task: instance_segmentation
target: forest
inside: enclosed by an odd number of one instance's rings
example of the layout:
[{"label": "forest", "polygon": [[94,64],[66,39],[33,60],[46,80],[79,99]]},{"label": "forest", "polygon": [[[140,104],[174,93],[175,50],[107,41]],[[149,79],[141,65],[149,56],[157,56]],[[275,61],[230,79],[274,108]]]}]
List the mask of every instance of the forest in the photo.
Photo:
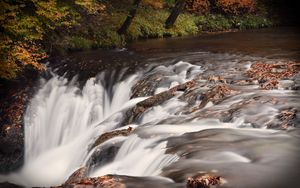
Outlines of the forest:
[{"label": "forest", "polygon": [[[174,19],[174,25],[165,27],[165,23],[173,8],[181,4],[170,0],[166,1],[160,0],[147,0],[132,2],[126,0],[116,1],[95,0],[41,1],[33,1],[23,0],[15,1],[5,0],[1,2],[1,13],[0,17],[1,27],[1,56],[0,79],[15,79],[27,66],[39,71],[43,71],[45,67],[42,62],[49,56],[66,53],[71,51],[92,49],[99,48],[107,48],[122,47],[131,41],[144,38],[156,38],[195,35],[207,32],[220,32],[268,27],[273,27],[283,22],[280,16],[280,9],[284,9],[284,3],[275,1],[253,0],[194,0],[182,1],[183,4],[178,13],[178,18]],[[132,9],[137,11],[136,15],[129,27],[120,33],[118,31],[129,13]]]}]

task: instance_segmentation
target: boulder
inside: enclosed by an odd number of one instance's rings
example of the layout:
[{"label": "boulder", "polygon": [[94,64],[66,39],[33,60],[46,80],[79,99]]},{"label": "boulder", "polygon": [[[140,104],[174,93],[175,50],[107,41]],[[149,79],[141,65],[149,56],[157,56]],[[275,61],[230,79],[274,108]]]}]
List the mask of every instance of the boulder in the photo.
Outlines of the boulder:
[{"label": "boulder", "polygon": [[91,148],[93,148],[110,139],[117,136],[128,136],[133,130],[133,128],[131,127],[126,128],[128,129],[116,130],[109,132],[107,132],[98,137],[94,144],[93,144]]},{"label": "boulder", "polygon": [[217,176],[209,174],[205,174],[205,175],[196,176],[192,177],[188,177],[186,184],[186,187],[189,188],[208,188],[221,185],[224,183],[223,177],[222,179],[220,176]]},{"label": "boulder", "polygon": [[246,74],[254,80],[257,80],[259,83],[261,88],[267,90],[274,89],[278,89],[278,85],[280,80],[285,79],[289,79],[296,75],[296,74],[300,72],[300,62],[287,61],[285,62],[273,62],[269,63],[265,62],[259,62],[252,64],[250,68],[246,73]]},{"label": "boulder", "polygon": [[[82,170],[80,169],[79,169],[71,175],[71,177],[61,186],[55,187],[58,188],[124,188],[126,187],[125,184],[121,183],[120,180],[112,175],[108,175],[97,177],[92,177],[94,178],[88,177],[81,177]],[[77,173],[79,175],[76,177]]]},{"label": "boulder", "polygon": [[11,171],[15,170],[21,167],[23,163],[24,153],[24,144],[23,121],[23,117],[25,113],[27,104],[31,93],[31,85],[17,86],[13,89],[9,89],[4,97],[0,95],[1,100],[0,101],[0,173],[7,173]]},{"label": "boulder", "polygon": [[193,81],[188,81],[188,82],[181,84],[178,85],[166,91],[159,93],[155,95],[136,104],[131,110],[127,111],[125,120],[124,120],[123,124],[130,124],[136,120],[147,110],[154,106],[161,105],[161,104],[175,96],[177,91],[185,91],[195,86],[197,82]]},{"label": "boulder", "polygon": [[234,93],[235,91],[229,88],[229,86],[225,84],[221,84],[217,85],[203,95],[203,98],[198,108],[200,109],[204,107],[210,101],[214,103],[220,102],[223,99],[227,96],[228,96]]},{"label": "boulder", "polygon": [[86,177],[87,175],[87,171],[86,167],[82,167],[80,168],[73,173],[71,175],[63,185],[68,185],[75,184],[81,181],[81,179]]},{"label": "boulder", "polygon": [[147,76],[140,80],[134,85],[132,89],[132,93],[131,98],[141,97],[150,96],[154,95],[154,93],[157,87],[163,78],[164,78],[162,74],[154,74]]}]

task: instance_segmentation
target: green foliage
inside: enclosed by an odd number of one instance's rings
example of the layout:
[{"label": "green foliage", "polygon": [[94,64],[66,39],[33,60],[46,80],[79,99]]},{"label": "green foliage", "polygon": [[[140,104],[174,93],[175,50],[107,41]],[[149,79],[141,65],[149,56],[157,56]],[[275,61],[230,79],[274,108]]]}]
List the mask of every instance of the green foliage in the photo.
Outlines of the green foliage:
[{"label": "green foliage", "polygon": [[252,15],[248,14],[250,15],[239,16],[234,16],[231,21],[232,22],[232,26],[233,28],[244,29],[253,29],[258,28],[269,27],[273,25],[273,22],[269,19],[263,16],[257,15]]},{"label": "green foliage", "polygon": [[43,28],[42,28],[41,24],[37,18],[32,16],[24,15],[25,16],[21,16],[17,17],[9,23],[2,25],[2,26],[6,32],[11,34],[14,35],[14,38],[19,38],[23,39],[27,41],[37,40],[41,40],[43,36],[44,32]]},{"label": "green foliage", "polygon": [[65,42],[67,42],[65,46],[67,49],[76,50],[84,50],[91,49],[92,47],[92,43],[93,45],[92,41],[87,39],[80,36],[72,36]]},{"label": "green foliage", "polygon": [[82,7],[86,10],[88,14],[96,14],[101,12],[102,11],[106,8],[105,5],[97,3],[97,1],[95,0],[75,0],[75,4],[76,4]]},{"label": "green foliage", "polygon": [[101,30],[101,31],[97,33],[96,38],[95,44],[93,46],[98,48],[99,47],[110,47],[108,48],[115,47],[121,47],[125,45],[125,41],[123,37],[119,35],[118,34],[115,30],[107,29],[103,30]]},{"label": "green foliage", "polygon": [[174,5],[176,0],[165,0],[165,3],[169,6],[173,5],[173,3]]},{"label": "green foliage", "polygon": [[73,11],[71,7],[65,4],[59,4],[54,0],[50,1],[46,1],[32,0],[36,8],[35,12],[40,20],[40,21],[47,27],[43,29],[49,29],[53,30],[58,27],[61,26],[65,26],[70,27],[76,25],[79,18],[80,18],[79,14]]},{"label": "green foliage", "polygon": [[[17,1],[3,0],[0,3],[0,27],[1,31],[0,42],[1,43],[0,48],[1,59],[0,63],[0,78],[9,79],[14,79],[21,70],[27,65],[31,65],[37,69],[44,69],[44,66],[39,63],[40,60],[47,57],[39,44],[41,44],[47,35],[53,35],[63,29],[67,39],[66,47],[77,49],[90,49],[92,43],[90,40],[83,37],[68,37],[69,29],[75,26],[78,26],[80,21],[82,12],[69,1],[64,1],[50,0],[46,1],[34,0],[21,0]],[[75,3],[89,14],[98,14],[106,7],[93,0],[76,0]]]},{"label": "green foliage", "polygon": [[231,23],[229,19],[221,15],[207,15],[205,16],[201,16],[197,17],[197,21],[196,21],[200,31],[218,31],[227,30],[231,28],[232,27]]},{"label": "green foliage", "polygon": [[143,9],[142,9],[137,13],[137,14],[131,25],[128,30],[127,33],[126,37],[130,40],[134,40],[140,38],[160,38],[164,36],[165,31],[164,26],[163,24],[168,15],[168,12],[164,10]]},{"label": "green foliage", "polygon": [[191,14],[181,14],[177,19],[175,25],[175,30],[178,34],[178,36],[182,36],[195,34],[198,33],[198,28],[196,24],[197,17]]},{"label": "green foliage", "polygon": [[210,14],[212,15],[201,16],[197,17],[196,23],[198,26],[200,31],[222,31],[232,29],[242,29],[240,30],[247,29],[253,29],[272,26],[273,22],[269,19],[264,16],[258,15],[253,15],[249,14],[242,16],[226,16],[218,14],[219,15],[214,15]]},{"label": "green foliage", "polygon": [[196,17],[191,14],[183,14],[179,15],[175,24],[171,29],[165,29],[164,24],[169,14],[169,12],[165,10],[143,9],[137,14],[133,22],[129,28],[126,37],[130,40],[135,40],[139,38],[161,38],[167,36],[182,36],[195,34],[199,31],[195,22]]}]

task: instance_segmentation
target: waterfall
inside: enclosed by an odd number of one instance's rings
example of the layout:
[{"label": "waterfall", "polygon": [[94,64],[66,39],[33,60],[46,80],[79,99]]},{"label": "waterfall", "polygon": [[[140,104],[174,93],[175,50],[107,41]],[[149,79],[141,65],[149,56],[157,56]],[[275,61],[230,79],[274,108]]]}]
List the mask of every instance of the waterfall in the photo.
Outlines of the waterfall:
[{"label": "waterfall", "polygon": [[113,162],[92,172],[90,176],[99,176],[109,174],[115,174],[137,176],[152,176],[159,175],[161,169],[171,163],[177,160],[178,156],[170,154],[165,154],[166,142],[159,142],[159,137],[148,139],[142,139],[134,134],[127,139],[123,144],[116,156]]},{"label": "waterfall", "polygon": [[[242,166],[246,166],[249,176],[257,176],[256,172],[267,174],[278,171],[277,167],[278,159],[286,159],[293,160],[290,156],[294,155],[297,139],[292,136],[275,131],[263,129],[252,129],[252,122],[259,122],[261,127],[265,127],[270,121],[278,116],[279,110],[284,105],[269,103],[264,105],[252,99],[260,97],[280,97],[285,100],[285,105],[295,105],[293,101],[300,98],[296,93],[285,91],[267,91],[241,89],[231,97],[226,98],[218,103],[208,102],[204,108],[189,114],[181,113],[192,105],[180,98],[185,93],[181,90],[176,91],[173,97],[160,104],[147,109],[131,124],[122,123],[133,106],[151,96],[136,97],[131,99],[131,91],[135,83],[156,74],[161,76],[151,91],[155,94],[165,91],[177,85],[182,84],[206,73],[201,66],[180,61],[175,64],[166,66],[162,65],[125,77],[123,71],[119,74],[106,72],[100,74],[87,80],[82,86],[74,79],[70,81],[66,78],[54,74],[50,80],[42,80],[38,91],[31,100],[27,108],[24,121],[25,137],[25,159],[24,166],[18,171],[5,176],[0,176],[0,181],[6,181],[30,187],[36,186],[45,187],[60,185],[66,181],[70,174],[82,166],[87,165],[96,150],[100,150],[115,143],[119,143],[117,151],[113,154],[108,162],[93,165],[89,170],[89,176],[94,177],[109,174],[136,176],[163,176],[176,181],[177,175],[181,178],[200,170],[205,166],[206,172],[219,170],[223,173],[229,169],[232,174],[238,174]],[[97,138],[104,133],[119,129],[129,128],[134,126],[134,131],[127,137],[115,137],[104,142],[92,149],[91,148]],[[200,83],[196,89],[195,105],[199,105],[201,92],[208,90],[209,85],[199,78]],[[222,122],[218,117],[231,109],[233,113],[229,122]],[[232,182],[237,182],[244,186],[243,182],[229,176]],[[279,164],[287,169],[284,160]],[[270,155],[264,151],[269,150],[275,154]],[[266,173],[260,166],[268,167]],[[185,158],[182,154],[190,156]],[[272,142],[272,147],[267,146]]]},{"label": "waterfall", "polygon": [[[52,78],[48,80],[42,80],[38,91],[31,101],[27,109],[25,117],[25,161],[24,165],[20,171],[5,177],[8,181],[27,186],[50,186],[62,184],[74,170],[78,169],[87,159],[90,144],[94,141],[96,137],[108,131],[115,129],[123,115],[119,111],[134,105],[145,98],[135,98],[130,100],[131,89],[133,85],[137,80],[139,73],[133,75],[123,80],[125,70],[119,74],[115,72],[108,73],[102,73],[95,77],[88,79],[82,88],[78,87],[78,82],[74,79],[70,81],[66,78],[53,74]],[[129,175],[145,176],[152,175],[158,175],[163,167],[178,159],[178,155],[164,154],[166,145],[166,141],[155,144],[160,138],[148,139],[142,139],[136,136],[133,136],[124,142],[113,163],[106,166],[92,173],[97,174],[117,173]],[[149,74],[161,71],[165,73],[165,79],[157,88],[155,93],[164,91],[173,86],[190,80],[196,75],[202,72],[201,67],[181,61],[173,65],[165,66],[158,66],[149,72]],[[157,112],[171,115],[175,113],[173,108],[177,109],[185,104],[174,99],[164,106],[155,108],[148,115],[144,117],[141,123],[154,123],[153,118]],[[120,163],[125,164],[137,159],[146,154],[148,163],[146,167],[143,161],[131,169],[125,165],[120,169],[115,169]],[[165,118],[162,114],[157,120]]]},{"label": "waterfall", "polygon": [[[110,94],[103,83],[104,77],[104,72],[96,77],[88,79],[82,89],[77,86],[76,81],[68,81],[66,78],[55,75],[48,81],[42,80],[40,88],[31,101],[27,109],[25,117],[25,160],[24,165],[20,172],[11,174],[8,178],[13,182],[28,186],[48,186],[59,185],[65,181],[69,174],[82,165],[83,161],[87,154],[89,145],[93,140],[94,137],[112,129],[116,128],[118,116],[117,112],[124,107],[133,106],[139,100],[130,101],[131,88],[135,81],[138,75],[133,75],[122,81],[118,80],[114,83],[107,83],[112,89]],[[100,124],[110,116],[109,123]]]}]

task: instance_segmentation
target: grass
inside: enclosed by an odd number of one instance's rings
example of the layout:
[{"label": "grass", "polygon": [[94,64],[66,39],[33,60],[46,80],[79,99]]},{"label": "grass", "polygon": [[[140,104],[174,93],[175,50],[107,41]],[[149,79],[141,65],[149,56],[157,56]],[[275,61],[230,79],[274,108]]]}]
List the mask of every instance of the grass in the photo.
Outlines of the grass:
[{"label": "grass", "polygon": [[165,9],[155,9],[148,7],[140,7],[132,23],[124,36],[119,36],[116,32],[125,20],[127,15],[127,11],[121,11],[117,9],[113,9],[103,18],[95,18],[90,21],[81,22],[79,27],[71,32],[61,37],[58,37],[53,43],[54,51],[61,52],[77,50],[84,50],[94,48],[106,48],[121,47],[125,46],[127,42],[129,42],[140,39],[149,38],[178,37],[179,36],[195,35],[204,32],[226,31],[232,29],[251,29],[264,27],[268,27],[272,25],[272,21],[268,19],[264,16],[256,15],[230,16],[226,16],[219,14],[196,15],[189,13],[183,13],[179,15],[173,27],[169,29],[165,29],[164,26],[165,21],[171,12]]}]

